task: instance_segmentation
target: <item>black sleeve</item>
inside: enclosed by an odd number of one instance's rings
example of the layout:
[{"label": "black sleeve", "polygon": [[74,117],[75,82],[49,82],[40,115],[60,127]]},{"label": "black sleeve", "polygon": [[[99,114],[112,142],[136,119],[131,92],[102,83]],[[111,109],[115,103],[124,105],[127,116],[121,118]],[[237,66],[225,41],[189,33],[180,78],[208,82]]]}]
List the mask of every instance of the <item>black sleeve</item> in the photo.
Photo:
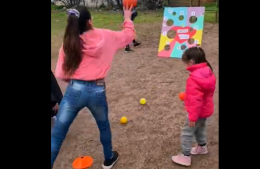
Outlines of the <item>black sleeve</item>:
[{"label": "black sleeve", "polygon": [[59,86],[55,77],[52,72],[51,70],[51,93],[55,98],[59,105],[62,99],[63,95]]}]

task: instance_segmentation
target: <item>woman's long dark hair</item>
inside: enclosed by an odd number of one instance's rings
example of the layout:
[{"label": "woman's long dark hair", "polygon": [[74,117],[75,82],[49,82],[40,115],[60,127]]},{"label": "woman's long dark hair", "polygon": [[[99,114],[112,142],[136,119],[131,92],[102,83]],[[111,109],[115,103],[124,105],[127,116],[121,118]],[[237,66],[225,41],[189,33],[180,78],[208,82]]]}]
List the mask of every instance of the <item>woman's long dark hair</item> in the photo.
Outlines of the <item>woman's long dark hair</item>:
[{"label": "woman's long dark hair", "polygon": [[188,49],[183,53],[182,58],[182,60],[183,62],[188,63],[192,60],[197,64],[206,62],[208,66],[209,66],[212,71],[213,71],[213,69],[209,62],[206,60],[206,56],[204,50],[200,47],[192,47]]},{"label": "woman's long dark hair", "polygon": [[68,16],[67,23],[63,40],[63,47],[65,55],[65,61],[64,59],[63,69],[66,75],[70,76],[73,75],[79,66],[82,60],[82,44],[81,40],[80,35],[86,31],[87,31],[93,28],[92,27],[89,23],[88,21],[91,19],[91,15],[87,7],[83,6],[79,6],[75,9],[69,9],[67,12]]}]

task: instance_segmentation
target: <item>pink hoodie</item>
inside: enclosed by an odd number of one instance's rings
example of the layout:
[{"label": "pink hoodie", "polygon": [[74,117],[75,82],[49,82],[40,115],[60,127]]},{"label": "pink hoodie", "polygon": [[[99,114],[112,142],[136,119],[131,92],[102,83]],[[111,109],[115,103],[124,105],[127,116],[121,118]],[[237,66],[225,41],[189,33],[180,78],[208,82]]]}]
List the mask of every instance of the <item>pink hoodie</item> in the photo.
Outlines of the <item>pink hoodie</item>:
[{"label": "pink hoodie", "polygon": [[185,104],[186,111],[188,112],[188,119],[193,122],[195,122],[200,118],[205,118],[209,117],[213,114],[214,110],[214,106],[213,97],[215,89],[216,82],[216,78],[214,74],[207,65],[207,63],[199,63],[201,64],[196,64],[189,67],[186,69],[191,72],[187,81],[186,87]]},{"label": "pink hoodie", "polygon": [[124,47],[130,43],[134,38],[135,34],[134,25],[132,21],[128,20],[123,23],[124,30],[120,31],[114,31],[103,29],[97,29],[91,30],[86,32],[80,36],[83,41],[84,45],[82,52],[83,52],[83,59],[75,73],[70,77],[65,77],[64,72],[62,68],[64,61],[65,53],[64,55],[63,47],[61,47],[55,73],[56,77],[62,80],[66,80],[71,79],[89,81],[101,79],[105,78],[111,66],[112,60],[115,54],[119,49]]}]

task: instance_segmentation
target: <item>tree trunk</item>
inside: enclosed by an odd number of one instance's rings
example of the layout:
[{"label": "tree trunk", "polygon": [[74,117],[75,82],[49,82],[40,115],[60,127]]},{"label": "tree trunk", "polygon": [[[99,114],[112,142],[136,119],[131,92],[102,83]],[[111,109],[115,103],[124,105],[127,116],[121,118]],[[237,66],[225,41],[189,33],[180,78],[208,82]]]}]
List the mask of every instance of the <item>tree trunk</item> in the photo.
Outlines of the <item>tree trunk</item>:
[{"label": "tree trunk", "polygon": [[123,8],[123,4],[119,1],[121,0],[116,0],[117,6],[120,7],[118,8],[122,10]]},{"label": "tree trunk", "polygon": [[146,2],[148,10],[155,10],[156,8],[156,0],[147,0]]},{"label": "tree trunk", "polygon": [[60,0],[65,6],[70,8],[71,7],[76,6],[74,5],[79,5],[82,0]]},{"label": "tree trunk", "polygon": [[98,7],[98,0],[95,0],[96,6],[96,10]]}]

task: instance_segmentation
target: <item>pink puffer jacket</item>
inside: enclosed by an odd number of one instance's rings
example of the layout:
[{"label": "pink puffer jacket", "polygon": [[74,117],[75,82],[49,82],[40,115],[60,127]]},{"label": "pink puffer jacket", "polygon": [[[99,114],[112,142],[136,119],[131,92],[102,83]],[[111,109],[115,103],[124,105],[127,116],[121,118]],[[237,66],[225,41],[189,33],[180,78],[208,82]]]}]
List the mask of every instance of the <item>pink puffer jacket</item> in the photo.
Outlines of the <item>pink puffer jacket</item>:
[{"label": "pink puffer jacket", "polygon": [[187,80],[186,88],[185,105],[186,110],[189,114],[188,117],[190,121],[195,122],[200,118],[205,118],[209,117],[213,114],[214,110],[214,106],[213,97],[215,89],[216,82],[216,78],[214,74],[211,70],[207,65],[207,63],[199,63],[201,64],[196,64],[191,66],[186,69],[191,72],[188,79]]}]

